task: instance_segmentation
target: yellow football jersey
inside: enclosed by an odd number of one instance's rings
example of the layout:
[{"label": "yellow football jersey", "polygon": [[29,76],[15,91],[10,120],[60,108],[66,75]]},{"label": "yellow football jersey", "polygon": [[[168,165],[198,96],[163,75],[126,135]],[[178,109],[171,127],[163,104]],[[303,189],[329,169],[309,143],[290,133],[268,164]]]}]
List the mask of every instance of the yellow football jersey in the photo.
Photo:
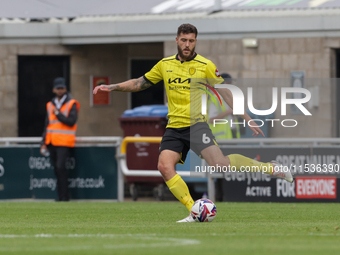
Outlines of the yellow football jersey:
[{"label": "yellow football jersey", "polygon": [[143,77],[155,85],[163,79],[166,90],[168,101],[168,106],[169,110],[168,117],[169,119],[167,127],[176,128],[186,127],[194,124],[198,122],[202,122],[206,121],[205,115],[202,115],[202,95],[207,95],[208,88],[206,84],[213,86],[216,84],[222,84],[224,80],[221,78],[217,69],[213,62],[195,53],[192,59],[188,61],[180,61],[177,55],[162,59],[147,73]]}]

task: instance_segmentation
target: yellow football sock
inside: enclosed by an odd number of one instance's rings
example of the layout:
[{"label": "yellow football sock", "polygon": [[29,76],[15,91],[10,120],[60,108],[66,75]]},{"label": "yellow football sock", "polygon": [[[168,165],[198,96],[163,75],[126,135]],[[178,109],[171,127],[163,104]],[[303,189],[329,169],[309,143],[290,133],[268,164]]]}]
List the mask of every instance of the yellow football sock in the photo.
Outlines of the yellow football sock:
[{"label": "yellow football sock", "polygon": [[186,184],[181,177],[180,177],[177,173],[173,178],[166,182],[167,185],[174,196],[184,205],[185,205],[188,210],[191,211],[191,208],[194,203],[194,202],[191,196],[188,188]]},{"label": "yellow football sock", "polygon": [[232,171],[232,167],[236,167],[237,172],[238,171],[251,172],[261,172],[272,175],[273,171],[273,166],[270,162],[266,163],[260,162],[250,158],[237,154],[230,154],[232,155],[228,155],[230,162],[231,169]]}]

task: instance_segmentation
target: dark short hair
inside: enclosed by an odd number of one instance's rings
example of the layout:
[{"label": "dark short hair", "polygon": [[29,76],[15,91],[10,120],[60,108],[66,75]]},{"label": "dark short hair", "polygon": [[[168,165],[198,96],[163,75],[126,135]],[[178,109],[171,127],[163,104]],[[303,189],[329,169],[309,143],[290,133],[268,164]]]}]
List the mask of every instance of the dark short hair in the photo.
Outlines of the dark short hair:
[{"label": "dark short hair", "polygon": [[196,26],[195,28],[195,26],[188,23],[184,24],[183,24],[178,27],[177,36],[178,38],[182,32],[184,34],[194,33],[196,38],[198,33]]}]

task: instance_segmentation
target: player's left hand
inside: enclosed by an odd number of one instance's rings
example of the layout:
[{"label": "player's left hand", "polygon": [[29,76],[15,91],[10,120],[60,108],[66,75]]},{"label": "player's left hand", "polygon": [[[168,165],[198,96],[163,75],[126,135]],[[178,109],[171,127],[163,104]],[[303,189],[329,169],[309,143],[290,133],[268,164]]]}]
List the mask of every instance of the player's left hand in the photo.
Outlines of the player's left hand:
[{"label": "player's left hand", "polygon": [[252,120],[250,121],[249,122],[250,126],[249,124],[248,126],[253,132],[252,136],[257,137],[261,134],[264,138],[265,136],[263,132],[257,124]]}]

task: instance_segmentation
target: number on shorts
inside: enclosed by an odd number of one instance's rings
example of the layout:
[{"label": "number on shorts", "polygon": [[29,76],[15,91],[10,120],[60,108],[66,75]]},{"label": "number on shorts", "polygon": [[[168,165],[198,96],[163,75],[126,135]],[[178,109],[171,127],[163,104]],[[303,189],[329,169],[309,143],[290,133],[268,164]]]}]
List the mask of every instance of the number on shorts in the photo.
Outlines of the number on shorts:
[{"label": "number on shorts", "polygon": [[206,134],[205,132],[202,137],[202,141],[205,145],[206,144],[210,143],[211,140]]}]

